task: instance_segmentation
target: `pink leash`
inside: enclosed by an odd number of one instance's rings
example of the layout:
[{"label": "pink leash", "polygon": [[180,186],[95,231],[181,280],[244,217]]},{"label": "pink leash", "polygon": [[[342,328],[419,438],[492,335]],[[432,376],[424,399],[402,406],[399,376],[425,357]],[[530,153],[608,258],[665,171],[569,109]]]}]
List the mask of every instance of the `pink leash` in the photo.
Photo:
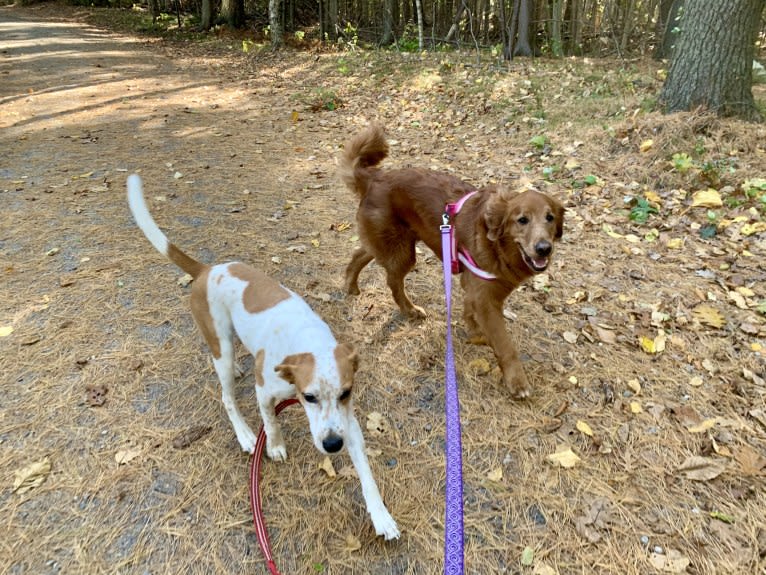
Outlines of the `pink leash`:
[{"label": "pink leash", "polygon": [[[266,442],[266,436],[262,425],[259,431],[254,452],[251,459],[250,476],[250,499],[256,534],[259,545],[266,560],[270,575],[281,575],[277,568],[272,555],[270,543],[263,515],[260,488],[261,473],[260,466],[262,455]],[[292,398],[280,402],[274,410],[277,415],[285,408],[295,403],[299,403],[297,399]]]}]

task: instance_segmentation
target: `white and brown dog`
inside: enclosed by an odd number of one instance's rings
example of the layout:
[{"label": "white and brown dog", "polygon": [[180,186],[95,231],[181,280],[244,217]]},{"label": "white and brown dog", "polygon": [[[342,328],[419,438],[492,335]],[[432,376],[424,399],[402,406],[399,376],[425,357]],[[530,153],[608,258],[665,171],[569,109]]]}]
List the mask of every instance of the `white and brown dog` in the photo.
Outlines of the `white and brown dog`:
[{"label": "white and brown dog", "polygon": [[396,524],[382,500],[367,459],[362,431],[354,414],[351,394],[358,362],[357,354],[349,344],[338,344],[327,324],[296,294],[263,273],[242,263],[234,262],[210,266],[194,260],[170,242],[151,217],[143,196],[141,177],[133,174],[127,180],[129,206],[137,224],[154,247],[194,278],[191,293],[191,311],[213,355],[214,366],[222,386],[222,399],[242,449],[252,454],[257,438],[239,411],[234,395],[235,359],[233,332],[254,357],[255,391],[267,439],[266,450],[271,459],[281,461],[287,457],[284,441],[274,408],[279,401],[296,395],[305,410],[314,444],[321,453],[336,453],[345,445],[360,479],[364,499],[376,532],[387,540],[398,538],[400,534]]}]

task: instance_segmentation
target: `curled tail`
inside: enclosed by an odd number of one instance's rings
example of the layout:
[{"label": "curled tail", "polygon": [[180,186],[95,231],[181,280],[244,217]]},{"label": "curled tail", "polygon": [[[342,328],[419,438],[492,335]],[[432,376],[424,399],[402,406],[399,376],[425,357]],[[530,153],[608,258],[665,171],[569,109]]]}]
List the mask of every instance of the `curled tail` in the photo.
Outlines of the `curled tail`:
[{"label": "curled tail", "polygon": [[128,177],[127,184],[127,192],[129,207],[138,226],[150,242],[159,252],[167,257],[185,272],[189,274],[196,279],[207,266],[191,258],[170,242],[163,232],[159,229],[149,212],[143,196],[142,180],[137,174],[133,174]]},{"label": "curled tail", "polygon": [[368,168],[377,166],[388,154],[389,148],[385,138],[384,132],[381,126],[374,124],[354,137],[346,144],[345,149],[340,161],[340,175],[346,186],[362,198],[365,194],[369,172]]}]

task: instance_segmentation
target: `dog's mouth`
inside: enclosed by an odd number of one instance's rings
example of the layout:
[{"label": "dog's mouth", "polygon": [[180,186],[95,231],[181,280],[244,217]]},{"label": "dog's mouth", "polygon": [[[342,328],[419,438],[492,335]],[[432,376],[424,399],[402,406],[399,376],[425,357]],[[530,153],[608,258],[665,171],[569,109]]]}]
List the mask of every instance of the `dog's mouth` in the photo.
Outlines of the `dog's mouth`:
[{"label": "dog's mouth", "polygon": [[536,273],[540,273],[546,270],[549,264],[550,260],[550,256],[542,257],[533,257],[529,256],[523,248],[519,244],[519,249],[522,255],[522,257],[525,263],[532,271]]}]

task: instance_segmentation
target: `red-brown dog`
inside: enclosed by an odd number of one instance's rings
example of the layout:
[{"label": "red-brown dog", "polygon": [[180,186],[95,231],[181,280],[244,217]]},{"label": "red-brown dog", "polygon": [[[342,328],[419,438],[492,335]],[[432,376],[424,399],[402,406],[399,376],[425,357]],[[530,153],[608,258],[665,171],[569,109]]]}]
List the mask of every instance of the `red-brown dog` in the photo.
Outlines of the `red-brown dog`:
[{"label": "red-brown dog", "polygon": [[[472,341],[489,344],[493,349],[503,374],[503,380],[515,397],[522,398],[529,396],[530,388],[517,352],[506,330],[502,309],[505,298],[525,280],[547,268],[553,251],[554,241],[562,236],[564,208],[557,200],[535,191],[511,192],[487,186],[466,199],[459,214],[452,218],[461,264],[461,284],[464,290],[464,319]],[[402,313],[410,319],[425,317],[425,311],[411,302],[404,291],[404,278],[416,263],[415,245],[420,239],[441,259],[441,224],[446,204],[457,202],[475,190],[472,186],[450,175],[425,169],[411,168],[384,171],[377,166],[388,154],[388,146],[381,126],[372,126],[348,142],[340,163],[340,173],[345,184],[356,193],[360,200],[357,217],[361,247],[356,250],[345,272],[345,288],[349,294],[359,294],[358,277],[362,269],[374,259],[385,269],[389,288]],[[480,275],[494,276],[484,280]]]}]

